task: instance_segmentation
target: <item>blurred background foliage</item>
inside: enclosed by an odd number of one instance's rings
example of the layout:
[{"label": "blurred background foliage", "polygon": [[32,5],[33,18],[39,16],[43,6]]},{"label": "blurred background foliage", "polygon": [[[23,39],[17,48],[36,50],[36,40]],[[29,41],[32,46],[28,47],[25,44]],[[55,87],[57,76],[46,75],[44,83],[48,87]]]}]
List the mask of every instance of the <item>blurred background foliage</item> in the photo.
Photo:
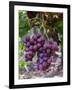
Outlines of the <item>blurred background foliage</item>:
[{"label": "blurred background foliage", "polygon": [[[52,38],[56,41],[58,41],[56,42],[62,46],[63,46],[63,13],[49,12],[40,12],[28,11],[20,10],[19,13],[19,56],[21,57],[24,53],[23,54],[25,47],[22,41],[24,36],[28,33],[28,31],[32,30],[30,29],[36,26],[39,27],[39,28],[42,32],[42,29],[44,33],[48,38]],[[19,65],[21,68],[25,68],[26,65],[27,67],[27,64],[26,63],[22,61],[22,63],[21,61]]]},{"label": "blurred background foliage", "polygon": [[19,35],[21,38],[27,33],[30,28],[30,23],[26,12],[24,11],[19,11]]},{"label": "blurred background foliage", "polygon": [[47,31],[45,31],[49,38],[50,37],[51,37],[59,43],[60,41],[62,44],[63,39],[62,41],[63,37],[63,14],[62,13],[58,13],[52,12],[54,13],[50,12],[38,12],[26,11],[20,10],[19,13],[19,37],[21,38],[28,33],[28,32],[32,27],[37,26],[42,30],[42,28],[45,30]]}]

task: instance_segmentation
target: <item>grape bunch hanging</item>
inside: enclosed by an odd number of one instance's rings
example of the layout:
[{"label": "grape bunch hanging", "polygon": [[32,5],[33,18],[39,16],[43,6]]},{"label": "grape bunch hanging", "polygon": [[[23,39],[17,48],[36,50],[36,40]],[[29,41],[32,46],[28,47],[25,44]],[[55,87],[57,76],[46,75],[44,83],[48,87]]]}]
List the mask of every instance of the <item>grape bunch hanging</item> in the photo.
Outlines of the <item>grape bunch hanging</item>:
[{"label": "grape bunch hanging", "polygon": [[40,70],[45,71],[47,68],[48,70],[48,68],[50,65],[52,61],[53,60],[57,57],[56,56],[55,52],[58,51],[58,46],[57,42],[53,40],[47,39],[40,33],[38,33],[34,34],[31,38],[30,36],[26,36],[25,40],[24,38],[24,43],[26,47],[25,53],[26,51],[25,56],[25,58],[26,62],[31,61],[32,63],[33,58],[35,55],[36,53],[37,55],[37,62],[36,60],[37,65],[37,69]]}]

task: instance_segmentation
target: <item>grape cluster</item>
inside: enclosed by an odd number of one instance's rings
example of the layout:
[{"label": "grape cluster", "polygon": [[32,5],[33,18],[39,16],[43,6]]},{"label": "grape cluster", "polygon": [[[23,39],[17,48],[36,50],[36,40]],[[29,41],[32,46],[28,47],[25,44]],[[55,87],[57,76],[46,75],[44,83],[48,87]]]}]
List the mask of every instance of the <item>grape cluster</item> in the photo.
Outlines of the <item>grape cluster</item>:
[{"label": "grape cluster", "polygon": [[32,61],[33,55],[34,57],[36,50],[37,52],[39,48],[43,46],[44,42],[45,41],[41,35],[42,34],[35,34],[37,35],[33,35],[30,39],[30,36],[26,36],[25,40],[24,38],[24,43],[26,47],[26,53],[25,57],[26,61]]},{"label": "grape cluster", "polygon": [[26,47],[26,51],[25,58],[26,61],[32,61],[32,59],[36,53],[37,51],[37,69],[40,70],[46,70],[49,66],[52,60],[53,60],[53,56],[55,56],[55,51],[58,51],[58,46],[56,42],[52,40],[46,40],[42,34],[38,33],[36,34],[34,34],[31,38],[30,36],[26,36],[25,40],[24,38],[24,43]]},{"label": "grape cluster", "polygon": [[38,69],[41,70],[46,70],[47,69],[54,58],[55,56],[55,51],[59,50],[58,49],[58,46],[56,42],[52,41],[45,41],[45,42],[43,46],[44,47],[41,47],[38,51]]}]

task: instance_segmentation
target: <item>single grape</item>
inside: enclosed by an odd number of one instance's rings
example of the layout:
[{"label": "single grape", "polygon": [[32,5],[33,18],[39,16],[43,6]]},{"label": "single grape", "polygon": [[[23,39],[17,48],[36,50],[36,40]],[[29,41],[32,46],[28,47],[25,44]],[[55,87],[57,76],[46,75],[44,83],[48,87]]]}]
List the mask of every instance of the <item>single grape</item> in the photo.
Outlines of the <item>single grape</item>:
[{"label": "single grape", "polygon": [[31,61],[32,59],[32,57],[26,54],[25,57],[26,62],[27,61]]},{"label": "single grape", "polygon": [[34,45],[33,48],[34,51],[38,50],[37,49],[37,45]]},{"label": "single grape", "polygon": [[33,34],[32,39],[36,41],[37,40],[37,36],[35,34],[34,36]]},{"label": "single grape", "polygon": [[43,70],[43,68],[42,64],[39,64],[38,67],[39,70]]},{"label": "single grape", "polygon": [[38,44],[37,43],[37,41],[34,41],[34,45]]},{"label": "single grape", "polygon": [[51,49],[52,47],[51,43],[50,45],[49,43],[47,46],[48,49]]},{"label": "single grape", "polygon": [[34,45],[34,40],[32,38],[30,41],[31,46],[32,45]]},{"label": "single grape", "polygon": [[43,47],[40,47],[39,50],[39,52],[42,52],[43,51]]},{"label": "single grape", "polygon": [[48,43],[49,41],[49,44],[53,44],[53,39],[49,39]]},{"label": "single grape", "polygon": [[44,54],[44,57],[48,57],[48,55],[46,51]]},{"label": "single grape", "polygon": [[37,61],[39,61],[39,63],[43,63],[43,59],[41,58]]},{"label": "single grape", "polygon": [[30,46],[29,49],[30,50],[32,51],[33,50],[33,46]]},{"label": "single grape", "polygon": [[26,53],[25,58],[27,58],[31,59],[33,57],[31,55],[27,54]]},{"label": "single grape", "polygon": [[30,43],[28,42],[27,41],[26,47],[30,47]]},{"label": "single grape", "polygon": [[29,50],[28,46],[27,48],[26,46],[25,51],[28,52]]},{"label": "single grape", "polygon": [[42,63],[43,67],[47,67],[47,62],[45,61]]},{"label": "single grape", "polygon": [[26,39],[23,40],[24,44],[26,44],[27,43]]},{"label": "single grape", "polygon": [[26,61],[31,61],[33,60],[29,58],[25,58]]},{"label": "single grape", "polygon": [[26,36],[25,40],[28,41],[30,40],[30,36]]},{"label": "single grape", "polygon": [[43,58],[43,53],[40,53],[39,56],[41,58]]},{"label": "single grape", "polygon": [[46,41],[41,41],[41,45],[43,46],[45,42]]},{"label": "single grape", "polygon": [[56,47],[57,46],[57,42],[54,41],[53,43]]},{"label": "single grape", "polygon": [[57,56],[53,56],[52,58],[52,62],[56,62],[57,58]]},{"label": "single grape", "polygon": [[46,61],[47,61],[48,58],[47,57],[43,57],[43,60]]},{"label": "single grape", "polygon": [[41,36],[40,32],[39,34],[38,32],[36,36],[38,37],[36,38],[38,38],[42,37]]},{"label": "single grape", "polygon": [[53,43],[52,48],[53,50],[58,51],[58,46],[54,44]]},{"label": "single grape", "polygon": [[43,47],[43,49],[47,49],[48,44],[46,42]]},{"label": "single grape", "polygon": [[41,37],[36,41],[39,43],[41,43],[42,39],[42,37]]},{"label": "single grape", "polygon": [[48,65],[49,64],[53,61],[52,60],[50,57],[47,61]]},{"label": "single grape", "polygon": [[37,48],[40,48],[41,46],[41,44],[39,42],[37,45]]},{"label": "single grape", "polygon": [[44,37],[41,37],[41,43],[44,44],[45,42],[45,41]]},{"label": "single grape", "polygon": [[47,54],[48,54],[52,51],[50,49],[47,49]]},{"label": "single grape", "polygon": [[28,51],[27,53],[26,51],[26,54],[31,55],[33,55],[33,52],[32,51]]},{"label": "single grape", "polygon": [[42,53],[46,53],[46,49],[43,49]]}]

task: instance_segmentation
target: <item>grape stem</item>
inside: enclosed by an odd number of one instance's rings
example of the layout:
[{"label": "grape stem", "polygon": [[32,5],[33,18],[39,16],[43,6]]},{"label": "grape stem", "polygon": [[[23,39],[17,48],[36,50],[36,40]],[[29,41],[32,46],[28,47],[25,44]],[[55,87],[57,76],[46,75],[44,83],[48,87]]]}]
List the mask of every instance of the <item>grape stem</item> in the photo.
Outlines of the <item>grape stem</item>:
[{"label": "grape stem", "polygon": [[44,30],[44,35],[45,33],[47,40],[48,38],[48,36],[44,26],[45,21],[44,20],[44,14],[41,14],[41,19],[42,25],[41,23],[40,30],[42,26],[43,30]]}]

